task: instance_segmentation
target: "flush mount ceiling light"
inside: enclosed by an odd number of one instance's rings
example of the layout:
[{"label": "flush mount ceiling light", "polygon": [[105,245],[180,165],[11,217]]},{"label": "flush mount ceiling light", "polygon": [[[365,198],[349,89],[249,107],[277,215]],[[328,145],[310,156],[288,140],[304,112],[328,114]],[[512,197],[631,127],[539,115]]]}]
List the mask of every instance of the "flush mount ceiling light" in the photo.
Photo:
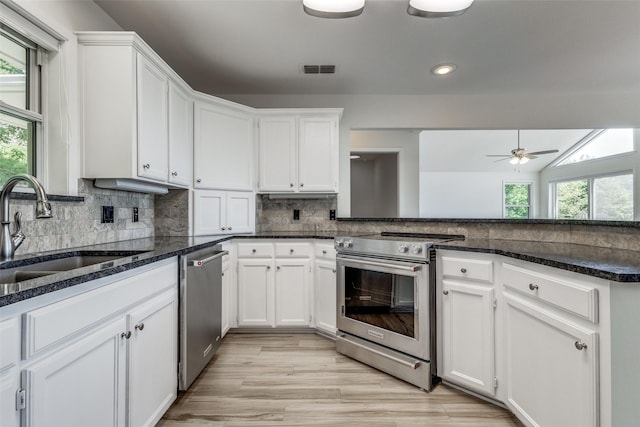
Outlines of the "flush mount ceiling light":
[{"label": "flush mount ceiling light", "polygon": [[325,18],[345,18],[357,16],[361,14],[364,8],[365,0],[303,0],[303,8],[306,13],[313,16]]},{"label": "flush mount ceiling light", "polygon": [[457,68],[455,64],[439,64],[431,69],[431,73],[437,76],[445,76],[452,73],[456,68]]},{"label": "flush mount ceiling light", "polygon": [[410,0],[409,2],[408,13],[411,15],[430,18],[435,18],[457,16],[462,14],[470,7],[474,0]]}]

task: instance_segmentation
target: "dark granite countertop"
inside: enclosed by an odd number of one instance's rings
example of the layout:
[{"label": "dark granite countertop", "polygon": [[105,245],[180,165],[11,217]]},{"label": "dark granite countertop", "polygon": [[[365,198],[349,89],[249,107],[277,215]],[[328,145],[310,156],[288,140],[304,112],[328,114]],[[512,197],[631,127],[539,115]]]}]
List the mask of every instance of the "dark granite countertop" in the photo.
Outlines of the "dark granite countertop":
[{"label": "dark granite countertop", "polygon": [[404,218],[394,217],[382,218],[338,217],[337,222],[370,222],[393,223],[419,222],[424,223],[460,223],[515,224],[538,224],[561,225],[585,225],[594,226],[625,227],[640,228],[640,221],[617,221],[595,220],[543,219],[516,219],[494,218]]},{"label": "dark granite countertop", "polygon": [[[194,237],[158,237],[115,242],[16,257],[15,260],[0,264],[0,269],[16,267],[55,258],[60,258],[64,254],[98,254],[106,252],[112,255],[122,254],[123,257],[115,260],[106,269],[102,263],[24,281],[14,284],[0,285],[0,307],[97,279],[115,274],[175,256],[182,255],[232,239],[332,239],[339,233],[329,232],[265,232],[261,233],[238,235],[225,235]],[[436,244],[436,249],[445,249],[492,253],[610,280],[619,282],[640,283],[640,252],[570,244],[499,240],[467,240]],[[139,254],[131,255],[131,251],[139,251]]]}]

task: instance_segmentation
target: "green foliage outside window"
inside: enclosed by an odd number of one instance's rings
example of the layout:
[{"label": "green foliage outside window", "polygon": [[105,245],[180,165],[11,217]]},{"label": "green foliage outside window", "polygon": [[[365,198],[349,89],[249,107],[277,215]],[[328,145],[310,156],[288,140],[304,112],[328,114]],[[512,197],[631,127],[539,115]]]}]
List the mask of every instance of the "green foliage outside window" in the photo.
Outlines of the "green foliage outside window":
[{"label": "green foliage outside window", "polygon": [[29,135],[28,128],[17,126],[0,121],[0,183],[4,183],[11,176],[20,173],[29,173],[28,148]]},{"label": "green foliage outside window", "polygon": [[505,210],[504,217],[510,219],[526,219],[530,217],[530,184],[504,184],[504,198]]},{"label": "green foliage outside window", "polygon": [[588,179],[557,183],[556,187],[557,199],[557,215],[558,219],[589,219],[589,194]]}]

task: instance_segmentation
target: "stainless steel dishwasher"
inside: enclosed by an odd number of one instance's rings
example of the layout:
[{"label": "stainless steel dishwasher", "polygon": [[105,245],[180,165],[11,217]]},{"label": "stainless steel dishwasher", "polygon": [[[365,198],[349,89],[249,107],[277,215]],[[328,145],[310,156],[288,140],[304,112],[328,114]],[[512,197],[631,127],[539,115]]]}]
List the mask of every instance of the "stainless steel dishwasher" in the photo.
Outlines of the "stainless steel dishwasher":
[{"label": "stainless steel dishwasher", "polygon": [[199,250],[180,257],[180,348],[179,377],[179,390],[186,390],[209,362],[220,345],[221,335],[221,309],[222,257],[229,252],[221,250],[220,244],[212,247]]}]

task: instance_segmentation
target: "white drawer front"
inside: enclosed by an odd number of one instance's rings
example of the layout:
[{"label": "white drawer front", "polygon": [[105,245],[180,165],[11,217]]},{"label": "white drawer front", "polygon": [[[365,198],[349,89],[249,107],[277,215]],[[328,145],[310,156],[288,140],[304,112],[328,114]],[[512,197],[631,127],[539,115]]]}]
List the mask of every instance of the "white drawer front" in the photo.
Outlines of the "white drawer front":
[{"label": "white drawer front", "polygon": [[258,257],[262,258],[266,257],[271,258],[274,254],[273,244],[269,243],[256,243],[238,243],[238,257]]},{"label": "white drawer front", "polygon": [[591,285],[548,275],[543,273],[503,263],[503,283],[506,288],[515,290],[531,297],[551,304],[587,319],[594,323],[598,323],[598,290]]},{"label": "white drawer front", "polygon": [[449,257],[442,257],[442,274],[446,277],[471,279],[490,283],[493,282],[493,262],[489,260],[478,260]]},{"label": "white drawer front", "polygon": [[94,290],[24,313],[24,341],[23,358],[28,358],[55,345],[62,340],[89,327],[140,300],[168,287],[176,286],[178,278],[177,261],[155,269],[141,272],[141,274],[114,282]]},{"label": "white drawer front", "polygon": [[309,243],[297,242],[285,242],[281,243],[275,243],[275,249],[276,257],[310,257],[312,252],[311,250],[311,246]]},{"label": "white drawer front", "polygon": [[333,244],[317,243],[314,248],[315,258],[325,258],[331,260],[336,259],[336,252]]}]

